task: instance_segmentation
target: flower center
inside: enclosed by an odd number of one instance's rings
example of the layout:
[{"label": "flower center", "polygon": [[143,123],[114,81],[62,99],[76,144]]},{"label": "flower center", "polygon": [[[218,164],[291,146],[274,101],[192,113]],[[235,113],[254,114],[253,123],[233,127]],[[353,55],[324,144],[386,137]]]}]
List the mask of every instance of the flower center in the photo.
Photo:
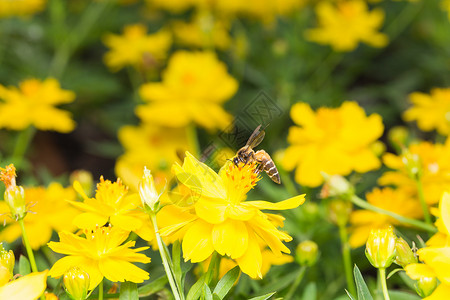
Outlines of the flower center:
[{"label": "flower center", "polygon": [[227,183],[228,197],[230,201],[235,204],[239,203],[245,199],[246,195],[256,184],[261,178],[256,172],[257,164],[256,162],[248,163],[247,164],[241,163],[237,166],[233,163],[229,162],[226,169]]}]

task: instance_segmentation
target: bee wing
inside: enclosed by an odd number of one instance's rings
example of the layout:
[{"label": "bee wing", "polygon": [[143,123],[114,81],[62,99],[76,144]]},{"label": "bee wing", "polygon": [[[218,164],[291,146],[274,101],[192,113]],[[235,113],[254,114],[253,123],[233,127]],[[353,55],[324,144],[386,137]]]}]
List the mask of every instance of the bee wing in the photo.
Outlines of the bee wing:
[{"label": "bee wing", "polygon": [[248,140],[246,144],[246,146],[248,146],[251,148],[253,148],[257,146],[261,143],[265,136],[265,131],[263,130],[260,131],[261,125],[259,125],[254,131]]}]

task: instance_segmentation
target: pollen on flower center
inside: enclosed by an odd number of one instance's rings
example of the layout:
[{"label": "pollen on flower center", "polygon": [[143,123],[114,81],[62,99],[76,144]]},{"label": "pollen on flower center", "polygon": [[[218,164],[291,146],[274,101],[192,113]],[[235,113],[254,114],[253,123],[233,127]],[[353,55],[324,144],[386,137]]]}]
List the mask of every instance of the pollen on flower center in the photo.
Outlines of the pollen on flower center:
[{"label": "pollen on flower center", "polygon": [[241,163],[237,166],[233,163],[229,163],[226,170],[226,174],[228,178],[229,189],[230,193],[229,198],[233,203],[237,203],[241,202],[248,191],[252,189],[261,178],[257,172],[256,174],[256,169],[259,165],[255,162],[245,164]]}]

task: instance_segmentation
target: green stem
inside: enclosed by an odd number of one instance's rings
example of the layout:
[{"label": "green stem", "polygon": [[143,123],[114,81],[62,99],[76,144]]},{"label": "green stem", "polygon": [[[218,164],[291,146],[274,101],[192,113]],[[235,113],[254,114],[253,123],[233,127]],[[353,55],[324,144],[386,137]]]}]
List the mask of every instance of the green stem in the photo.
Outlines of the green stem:
[{"label": "green stem", "polygon": [[375,206],[363,200],[354,194],[350,199],[354,204],[362,208],[373,211],[378,213],[387,215],[395,219],[401,223],[415,227],[432,233],[436,232],[438,230],[434,226],[418,220],[407,218],[395,213]]},{"label": "green stem", "polygon": [[356,289],[355,284],[353,280],[352,267],[352,262],[351,257],[350,246],[348,240],[348,235],[347,231],[346,224],[339,224],[339,231],[341,243],[344,268],[347,283],[348,291],[354,296],[356,296]]},{"label": "green stem", "polygon": [[421,204],[424,216],[425,222],[428,224],[432,224],[431,218],[428,207],[427,203],[426,203],[424,194],[423,187],[422,183],[420,179],[416,177],[415,180],[417,186],[418,194],[419,199]]},{"label": "green stem", "polygon": [[180,300],[184,299],[184,295],[179,289],[179,288],[176,283],[173,271],[171,268],[167,254],[164,250],[165,246],[159,233],[158,227],[157,224],[156,215],[152,212],[150,212],[151,221],[152,221],[154,228],[156,238],[160,254],[166,274],[171,288],[174,296],[175,300]]},{"label": "green stem", "polygon": [[194,124],[191,124],[186,127],[187,133],[186,131],[187,135],[188,142],[190,147],[192,147],[194,156],[198,157],[199,158],[201,154],[200,152],[200,148],[197,134],[197,130]]},{"label": "green stem", "polygon": [[99,291],[98,300],[103,300],[104,297],[103,296],[104,291],[103,286],[103,280],[102,280],[99,285]]},{"label": "green stem", "polygon": [[32,249],[29,242],[28,236],[26,232],[24,221],[23,219],[19,219],[18,222],[20,226],[22,232],[22,236],[23,242],[25,246],[30,263],[32,271],[34,272],[38,272],[37,266],[36,263]]},{"label": "green stem", "polygon": [[208,286],[211,281],[212,278],[215,271],[219,269],[220,259],[221,258],[219,254],[216,252],[214,252],[211,259],[208,269],[205,276],[205,282]]},{"label": "green stem", "polygon": [[388,292],[386,280],[386,270],[384,268],[380,268],[379,271],[380,278],[383,294],[385,300],[390,300],[390,298]]},{"label": "green stem", "polygon": [[280,173],[280,177],[282,181],[282,183],[285,187],[288,192],[291,196],[294,196],[299,194],[295,185],[291,178],[289,173],[287,172],[281,166],[277,169]]},{"label": "green stem", "polygon": [[22,168],[23,160],[29,145],[36,131],[35,127],[31,126],[29,126],[29,127],[22,131],[18,133],[12,155],[12,160],[16,168],[18,169]]},{"label": "green stem", "polygon": [[306,266],[302,266],[296,279],[292,285],[291,286],[288,292],[284,298],[283,299],[287,300],[292,299],[292,298],[294,295],[304,276],[305,272],[307,268]]}]

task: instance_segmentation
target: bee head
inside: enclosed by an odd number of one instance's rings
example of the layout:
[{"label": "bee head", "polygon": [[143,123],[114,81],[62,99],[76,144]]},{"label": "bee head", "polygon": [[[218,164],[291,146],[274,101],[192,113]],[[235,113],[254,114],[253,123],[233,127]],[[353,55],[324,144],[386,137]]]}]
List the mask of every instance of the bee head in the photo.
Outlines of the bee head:
[{"label": "bee head", "polygon": [[238,166],[240,161],[238,156],[237,156],[233,158],[233,163],[237,166]]}]

